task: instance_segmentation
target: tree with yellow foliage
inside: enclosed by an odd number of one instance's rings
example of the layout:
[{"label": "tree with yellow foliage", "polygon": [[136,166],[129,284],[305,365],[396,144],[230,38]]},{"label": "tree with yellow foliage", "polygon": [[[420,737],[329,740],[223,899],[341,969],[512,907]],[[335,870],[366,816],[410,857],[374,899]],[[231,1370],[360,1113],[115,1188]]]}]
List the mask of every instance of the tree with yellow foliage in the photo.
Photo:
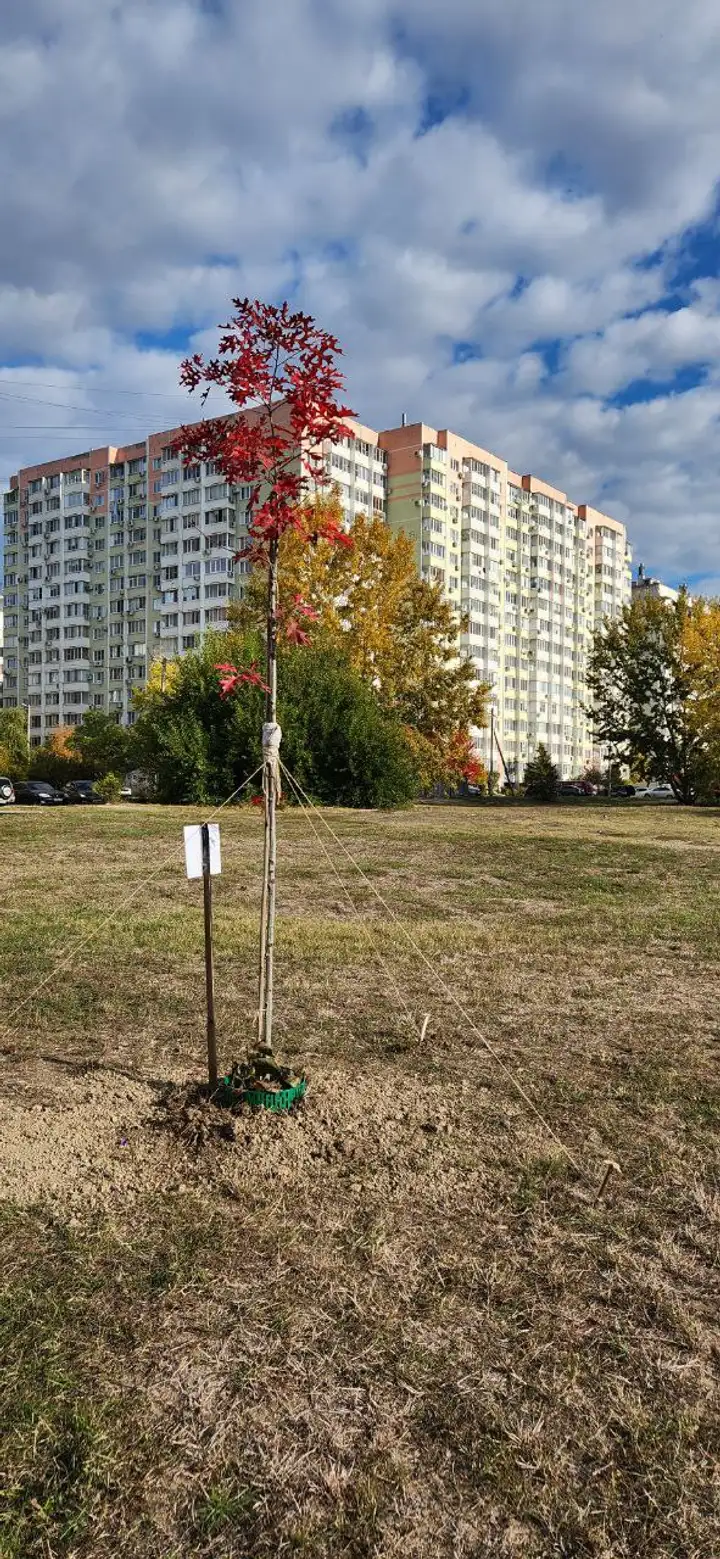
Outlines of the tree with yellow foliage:
[{"label": "tree with yellow foliage", "polygon": [[[341,649],[355,671],[374,687],[380,701],[406,728],[425,789],[436,783],[456,783],[473,763],[467,728],[486,725],[487,686],[477,683],[472,663],[461,656],[459,645],[461,622],[439,588],[421,579],[416,571],[412,541],[404,534],[393,535],[383,519],[360,514],[350,526],[351,547],[339,549],[320,539],[310,548],[296,530],[288,532],[281,541],[279,615],[294,616],[300,602],[317,616],[312,628],[312,639]],[[228,613],[239,626],[254,627],[262,622],[264,580],[252,577],[245,602]],[[311,535],[331,520],[342,524],[342,510],[335,494],[304,505],[305,531]]]},{"label": "tree with yellow foliage", "polygon": [[688,803],[712,795],[720,782],[720,601],[697,598],[691,602],[684,588],[675,603],[653,598],[634,600],[615,621],[607,622],[596,636],[587,675],[596,738],[613,749],[617,760],[627,762],[646,779],[670,782],[679,801]]}]

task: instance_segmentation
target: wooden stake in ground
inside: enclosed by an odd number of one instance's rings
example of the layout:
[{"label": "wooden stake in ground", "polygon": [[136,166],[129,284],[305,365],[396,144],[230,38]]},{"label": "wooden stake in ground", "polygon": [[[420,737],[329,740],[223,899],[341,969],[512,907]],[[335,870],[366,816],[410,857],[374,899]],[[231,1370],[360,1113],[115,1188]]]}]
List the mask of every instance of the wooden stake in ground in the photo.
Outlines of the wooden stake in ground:
[{"label": "wooden stake in ground", "polygon": [[211,1092],[217,1087],[218,1079],[214,993],[212,898],[212,876],[221,872],[219,824],[188,825],[183,829],[187,877],[196,880],[202,876],[204,917],[207,1047],[208,1064],[208,1078]]},{"label": "wooden stake in ground", "polygon": [[212,879],[211,874],[209,825],[205,823],[201,828],[205,948],[208,1078],[211,1090],[217,1088],[218,1072],[215,1018],[212,907]]},{"label": "wooden stake in ground", "polygon": [[263,783],[265,818],[265,833],[261,919],[261,953],[258,1042],[260,1051],[271,1054],[273,1047],[274,946],[275,938],[277,851],[276,812],[281,790],[279,751],[282,732],[277,722],[277,650],[278,542],[274,539],[269,549],[266,630],[266,674],[265,721],[262,735],[263,757]]}]

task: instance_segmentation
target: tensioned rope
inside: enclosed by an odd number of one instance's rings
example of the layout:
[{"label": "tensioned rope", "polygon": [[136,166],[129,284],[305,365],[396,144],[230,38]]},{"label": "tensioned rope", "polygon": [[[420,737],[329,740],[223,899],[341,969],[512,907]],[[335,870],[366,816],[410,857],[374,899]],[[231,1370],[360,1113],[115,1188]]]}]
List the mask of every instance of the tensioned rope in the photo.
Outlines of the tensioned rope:
[{"label": "tensioned rope", "polygon": [[295,795],[302,812],[307,817],[309,825],[334,874],[356,920],[359,928],[366,941],[373,951],[410,1022],[420,1032],[419,1026],[403,994],[391,968],[382,955],[372,934],[362,920],[359,910],[337,868],[333,859],[313,821],[311,813],[304,803],[297,784],[282,764],[286,778]]},{"label": "tensioned rope", "polygon": [[[35,988],[12,1009],[0,1034],[0,1042],[4,1042],[16,1029],[15,1019],[55,977],[69,967],[78,953],[93,940],[133,902],[150,882],[154,880],[173,858],[177,855],[179,846],[175,846],[161,861],[113,911],[70,949],[65,958],[52,969]],[[261,764],[253,773],[210,813],[204,822],[209,822],[253,782],[262,769]]]},{"label": "tensioned rope", "polygon": [[289,772],[280,759],[281,770],[298,795],[302,797],[307,809],[313,809],[337,845],[343,852],[386,911],[416,955],[430,972],[435,982],[459,1012],[468,1026],[503,1073],[543,1128],[558,1145],[568,1161],[582,1178],[587,1181],[589,1177],[554,1129],[542,1114],[530,1096],[495,1048],[478,1027],[451,988],[443,979],[406,927],[390,906],[328,822],[321,811]]}]

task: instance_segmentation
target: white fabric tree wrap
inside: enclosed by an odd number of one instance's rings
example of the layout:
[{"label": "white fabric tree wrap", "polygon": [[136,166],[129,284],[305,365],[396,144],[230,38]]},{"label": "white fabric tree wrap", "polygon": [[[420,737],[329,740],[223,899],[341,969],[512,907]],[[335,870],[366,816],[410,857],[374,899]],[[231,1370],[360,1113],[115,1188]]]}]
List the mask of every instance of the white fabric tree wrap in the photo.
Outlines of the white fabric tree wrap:
[{"label": "white fabric tree wrap", "polygon": [[279,756],[282,733],[280,725],[274,722],[265,722],[262,728],[262,743],[263,761],[270,774],[276,800],[280,799],[282,793]]}]

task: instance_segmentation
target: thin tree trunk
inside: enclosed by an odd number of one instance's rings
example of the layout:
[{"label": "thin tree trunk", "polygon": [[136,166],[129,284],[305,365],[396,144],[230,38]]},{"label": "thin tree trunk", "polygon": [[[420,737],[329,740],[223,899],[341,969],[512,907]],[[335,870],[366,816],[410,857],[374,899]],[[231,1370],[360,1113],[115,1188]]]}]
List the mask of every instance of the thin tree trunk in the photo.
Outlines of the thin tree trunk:
[{"label": "thin tree trunk", "polygon": [[[275,930],[277,845],[276,828],[276,776],[272,764],[266,759],[264,771],[265,815],[265,842],[261,939],[261,959],[259,1039],[261,1050],[272,1054],[273,1044],[274,945]],[[267,656],[267,686],[265,716],[267,723],[275,724],[277,717],[277,651],[276,632],[278,543],[274,540],[270,545],[266,634]]]},{"label": "thin tree trunk", "polygon": [[260,933],[259,978],[258,1029],[257,1039],[258,1048],[262,1049],[264,1042],[265,1014],[265,970],[267,935],[268,887],[269,877],[270,846],[267,769],[263,768],[264,827],[264,841]]}]

